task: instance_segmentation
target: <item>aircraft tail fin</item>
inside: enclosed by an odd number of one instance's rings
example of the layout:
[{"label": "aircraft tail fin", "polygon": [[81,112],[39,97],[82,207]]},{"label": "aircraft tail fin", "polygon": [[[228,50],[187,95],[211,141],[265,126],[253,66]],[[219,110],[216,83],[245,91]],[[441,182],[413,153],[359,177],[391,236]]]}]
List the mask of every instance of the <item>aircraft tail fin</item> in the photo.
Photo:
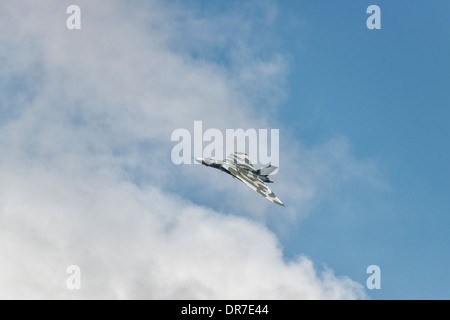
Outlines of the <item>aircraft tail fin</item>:
[{"label": "aircraft tail fin", "polygon": [[277,169],[279,168],[275,166],[272,166],[270,163],[270,165],[264,168],[258,169],[257,172],[258,175],[267,176],[269,175]]}]

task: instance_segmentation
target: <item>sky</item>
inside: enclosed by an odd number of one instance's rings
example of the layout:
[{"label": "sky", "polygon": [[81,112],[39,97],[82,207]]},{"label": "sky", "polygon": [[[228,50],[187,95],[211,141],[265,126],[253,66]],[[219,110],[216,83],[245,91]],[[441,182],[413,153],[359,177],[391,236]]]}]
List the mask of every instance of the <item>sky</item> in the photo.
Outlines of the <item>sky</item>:
[{"label": "sky", "polygon": [[[0,3],[0,240],[0,299],[449,299],[449,173],[450,64],[450,23],[446,17],[450,4],[442,0],[428,4],[421,1],[183,1],[42,1],[38,3],[7,0]],[[172,163],[172,132],[182,127],[193,133],[194,121],[202,121],[204,129],[280,129],[279,169],[271,188],[287,206],[279,208],[221,172],[196,165]],[[66,7],[74,4],[81,8],[81,30],[68,30]],[[366,8],[374,4],[381,8],[381,29],[368,30]],[[381,289],[367,288],[368,266],[379,266]],[[79,266],[81,289],[69,290],[67,267]]]},{"label": "sky", "polygon": [[[317,260],[324,261],[338,271],[353,270],[351,277],[362,282],[366,276],[361,271],[363,266],[371,263],[381,266],[383,289],[369,292],[371,298],[402,299],[449,299],[447,268],[450,262],[450,256],[447,249],[450,240],[447,230],[449,223],[449,150],[447,146],[449,138],[450,67],[448,57],[450,53],[449,21],[443,15],[450,5],[444,1],[435,1],[428,4],[418,1],[348,2],[332,4],[312,5],[304,2],[282,6],[286,10],[297,13],[307,25],[297,45],[288,45],[295,59],[289,79],[290,95],[281,118],[297,131],[297,138],[311,145],[336,134],[345,136],[354,155],[361,159],[371,159],[377,163],[380,175],[386,180],[387,188],[383,190],[369,190],[361,185],[342,194],[336,211],[336,202],[323,202],[323,207],[300,225],[297,240],[302,245],[287,245],[294,252],[299,247]],[[381,9],[381,30],[368,30],[363,23],[365,16],[360,14],[371,4],[377,4]],[[316,236],[324,241],[312,241]]]}]

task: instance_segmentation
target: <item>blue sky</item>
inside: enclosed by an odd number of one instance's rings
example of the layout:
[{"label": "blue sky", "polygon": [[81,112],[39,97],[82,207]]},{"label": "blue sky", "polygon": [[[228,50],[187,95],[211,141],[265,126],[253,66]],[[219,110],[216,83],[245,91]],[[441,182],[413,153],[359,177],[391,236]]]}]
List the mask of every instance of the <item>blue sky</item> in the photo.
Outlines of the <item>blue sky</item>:
[{"label": "blue sky", "polygon": [[[318,263],[333,268],[337,274],[345,274],[364,285],[367,278],[366,269],[371,264],[379,265],[382,273],[382,290],[366,290],[372,299],[446,299],[450,298],[448,268],[450,261],[448,227],[450,223],[449,206],[450,178],[448,141],[450,137],[450,22],[446,17],[450,4],[446,1],[425,2],[421,1],[267,1],[273,6],[274,20],[269,24],[260,23],[257,28],[261,33],[251,34],[262,50],[255,53],[261,57],[277,52],[283,53],[289,62],[285,97],[277,114],[281,130],[295,132],[295,138],[306,146],[314,146],[337,136],[345,138],[353,155],[360,159],[374,162],[384,186],[376,189],[369,184],[346,184],[315,206],[307,217],[280,235],[285,254],[292,259],[301,251]],[[240,6],[234,2],[222,3],[199,1],[194,7],[206,16],[225,12]],[[367,9],[373,3],[381,8],[381,30],[370,30],[366,27]],[[258,15],[258,9],[251,10],[251,4],[246,3],[247,14],[253,18]],[[228,64],[227,59],[219,54],[213,56],[221,63]],[[260,39],[266,36],[269,44]],[[293,138],[286,134],[285,139]]]},{"label": "blue sky", "polygon": [[[292,69],[288,79],[290,92],[280,114],[282,122],[295,130],[298,138],[306,143],[313,144],[336,134],[346,135],[352,151],[357,157],[375,159],[390,187],[385,190],[366,189],[363,185],[339,195],[343,198],[325,202],[303,221],[295,236],[287,237],[287,250],[292,253],[299,249],[311,255],[315,260],[324,261],[338,272],[342,272],[364,283],[366,276],[364,266],[377,263],[382,269],[382,289],[368,292],[372,298],[393,299],[446,299],[450,298],[448,270],[450,263],[448,227],[450,223],[449,206],[450,178],[448,141],[450,137],[449,121],[450,117],[450,22],[446,17],[450,4],[445,1],[422,2],[418,1],[369,1],[319,2],[293,1],[280,4],[279,28],[283,46],[292,56]],[[367,30],[365,23],[368,16],[364,11],[372,3],[381,7],[382,30]],[[285,26],[283,22],[298,18],[302,23],[297,28]],[[334,204],[344,205],[345,200],[351,202],[336,212]]]},{"label": "blue sky", "polygon": [[[317,1],[172,1],[126,2],[118,0],[100,4],[81,0],[82,30],[68,31],[65,25],[67,3],[48,1],[43,5],[14,1],[0,2],[0,91],[0,298],[72,298],[321,299],[363,298],[382,299],[449,299],[449,186],[450,26],[448,1]],[[205,128],[280,128],[280,169],[272,189],[287,206],[280,209],[222,174],[197,166],[171,164],[171,133],[178,128],[192,129],[194,120],[202,120]],[[64,286],[68,264],[80,265],[84,280],[82,292],[69,292]],[[377,264],[381,269],[381,290],[366,289],[366,267]],[[381,30],[366,29],[367,8],[374,3],[381,8]]]}]

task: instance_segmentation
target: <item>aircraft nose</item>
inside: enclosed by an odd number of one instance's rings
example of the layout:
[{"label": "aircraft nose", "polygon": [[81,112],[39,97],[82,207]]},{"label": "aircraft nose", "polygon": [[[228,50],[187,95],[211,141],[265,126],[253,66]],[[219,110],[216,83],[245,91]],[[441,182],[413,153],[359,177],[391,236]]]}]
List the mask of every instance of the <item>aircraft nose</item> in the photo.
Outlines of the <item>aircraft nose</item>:
[{"label": "aircraft nose", "polygon": [[195,158],[195,161],[201,164],[202,164],[203,160],[202,158]]}]

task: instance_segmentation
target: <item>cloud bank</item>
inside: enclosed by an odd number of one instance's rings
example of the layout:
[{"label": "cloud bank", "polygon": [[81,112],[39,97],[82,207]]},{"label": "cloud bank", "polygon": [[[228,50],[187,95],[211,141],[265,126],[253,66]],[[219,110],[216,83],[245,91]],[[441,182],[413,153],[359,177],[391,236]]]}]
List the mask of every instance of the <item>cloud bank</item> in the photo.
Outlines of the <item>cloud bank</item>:
[{"label": "cloud bank", "polygon": [[[221,15],[219,20],[175,6],[152,0],[141,7],[119,1],[97,2],[77,1],[82,11],[82,30],[70,32],[65,26],[67,2],[49,0],[32,4],[27,1],[3,1],[0,5],[0,89],[2,93],[0,103],[0,298],[62,298],[257,299],[352,299],[365,297],[362,286],[345,277],[336,277],[331,270],[317,273],[311,260],[301,254],[295,261],[285,261],[278,238],[264,225],[265,217],[275,210],[266,203],[256,204],[240,201],[246,198],[232,180],[224,180],[214,175],[202,177],[196,166],[174,167],[170,160],[170,133],[177,128],[190,128],[196,119],[216,128],[269,128],[275,124],[271,117],[285,91],[284,82],[289,60],[275,52],[267,56],[260,54],[258,45],[247,41],[255,28],[246,16]],[[356,176],[367,177],[370,167],[357,164],[345,148],[345,141],[334,141],[307,151],[297,143],[289,152],[301,159],[279,174],[279,191],[291,205],[287,216],[294,217],[316,199],[318,187],[354,174],[353,168],[359,165]],[[72,292],[66,288],[66,267],[74,264],[80,266],[82,273],[82,290]],[[270,24],[273,20],[273,5],[258,5],[258,10],[265,12],[255,24]],[[268,115],[256,111],[266,95]],[[223,197],[238,200],[228,204],[218,204]],[[221,182],[214,194],[207,186],[216,184]],[[244,31],[239,35],[235,31],[240,22]],[[215,58],[218,52],[225,54],[222,60]],[[219,34],[220,27],[233,26]],[[294,172],[303,179],[288,177]],[[306,165],[308,174],[301,175]]]}]

